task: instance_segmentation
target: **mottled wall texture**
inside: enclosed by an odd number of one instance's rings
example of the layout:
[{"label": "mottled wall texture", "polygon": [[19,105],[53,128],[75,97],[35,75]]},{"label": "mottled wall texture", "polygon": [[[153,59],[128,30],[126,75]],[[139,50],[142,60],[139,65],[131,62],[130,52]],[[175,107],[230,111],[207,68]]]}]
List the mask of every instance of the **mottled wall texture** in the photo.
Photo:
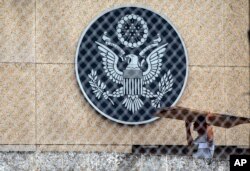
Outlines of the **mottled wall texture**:
[{"label": "mottled wall texture", "polygon": [[[62,0],[0,0],[1,11],[0,34],[0,150],[27,150],[31,149],[45,151],[57,150],[64,151],[72,150],[77,151],[101,151],[130,152],[132,144],[186,144],[185,136],[185,126],[183,121],[164,119],[158,120],[150,124],[141,126],[125,126],[108,120],[96,113],[83,97],[76,80],[74,68],[74,62],[76,47],[81,33],[91,20],[108,8],[124,5],[136,5],[148,7],[157,12],[168,17],[170,21],[174,24],[183,38],[189,54],[189,76],[186,89],[177,105],[198,109],[229,113],[233,115],[250,117],[249,108],[249,46],[247,36],[249,25],[249,0],[204,0],[200,1],[188,0],[168,0],[164,1],[156,0]],[[216,144],[223,145],[229,145],[250,146],[250,124],[238,126],[230,129],[214,127]]]}]

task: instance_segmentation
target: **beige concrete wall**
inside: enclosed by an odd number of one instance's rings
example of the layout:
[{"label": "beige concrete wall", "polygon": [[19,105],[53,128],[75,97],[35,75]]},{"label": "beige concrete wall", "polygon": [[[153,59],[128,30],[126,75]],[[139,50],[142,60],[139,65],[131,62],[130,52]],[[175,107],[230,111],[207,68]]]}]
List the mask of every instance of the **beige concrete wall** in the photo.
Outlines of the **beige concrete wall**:
[{"label": "beige concrete wall", "polygon": [[[140,126],[126,126],[114,123],[97,114],[83,97],[77,84],[74,72],[74,60],[77,43],[81,33],[91,20],[108,8],[125,4],[146,6],[161,14],[166,15],[169,19],[178,29],[183,38],[188,50],[190,64],[189,65],[190,71],[186,89],[178,105],[217,112],[227,112],[234,115],[250,117],[249,100],[249,46],[247,38],[247,32],[249,24],[249,0],[215,0],[211,1],[175,0],[160,1],[156,0],[132,1],[118,0],[72,0],[1,0],[0,51],[0,142],[2,146],[6,145],[10,148],[15,145],[29,146],[42,150],[60,150],[107,151],[130,152],[132,144],[186,144],[185,137],[184,122],[162,119],[148,125]],[[250,145],[250,124],[229,129],[215,128],[215,139],[217,144],[228,145]]]}]

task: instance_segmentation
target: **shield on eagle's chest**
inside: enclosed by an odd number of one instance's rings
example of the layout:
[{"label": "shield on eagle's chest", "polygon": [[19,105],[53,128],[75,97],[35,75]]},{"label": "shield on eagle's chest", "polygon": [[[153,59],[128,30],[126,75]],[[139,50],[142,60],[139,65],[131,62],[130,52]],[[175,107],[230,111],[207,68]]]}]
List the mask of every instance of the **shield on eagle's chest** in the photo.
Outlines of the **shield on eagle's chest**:
[{"label": "shield on eagle's chest", "polygon": [[128,69],[123,72],[123,91],[124,95],[141,95],[142,93],[143,79],[143,74],[141,70],[128,70]]}]

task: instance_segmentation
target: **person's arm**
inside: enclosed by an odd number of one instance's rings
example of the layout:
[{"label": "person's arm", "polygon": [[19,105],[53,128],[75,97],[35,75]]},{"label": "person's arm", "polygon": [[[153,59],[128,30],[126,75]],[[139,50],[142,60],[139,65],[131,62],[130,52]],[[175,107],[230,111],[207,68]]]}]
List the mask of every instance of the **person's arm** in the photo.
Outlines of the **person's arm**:
[{"label": "person's arm", "polygon": [[193,145],[193,140],[191,132],[191,122],[187,122],[186,120],[185,124],[186,128],[186,133],[188,145]]},{"label": "person's arm", "polygon": [[214,139],[214,137],[213,130],[211,125],[208,125],[207,128],[207,142],[208,140],[209,144],[212,144]]},{"label": "person's arm", "polygon": [[[212,126],[208,124],[207,127],[206,131],[207,135],[207,140],[210,146],[211,145],[213,144],[214,136],[213,130]],[[210,118],[208,117],[212,117],[212,115],[209,111],[207,117]]]}]

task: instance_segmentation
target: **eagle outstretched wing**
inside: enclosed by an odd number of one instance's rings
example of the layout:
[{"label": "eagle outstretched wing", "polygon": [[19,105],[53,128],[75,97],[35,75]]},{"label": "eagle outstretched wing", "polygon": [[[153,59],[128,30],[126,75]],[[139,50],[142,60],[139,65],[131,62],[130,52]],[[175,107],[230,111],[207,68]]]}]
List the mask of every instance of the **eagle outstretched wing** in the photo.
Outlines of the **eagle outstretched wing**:
[{"label": "eagle outstretched wing", "polygon": [[102,61],[104,69],[104,70],[109,78],[115,82],[118,83],[122,83],[123,79],[123,74],[120,70],[119,71],[117,67],[118,59],[119,59],[117,55],[110,49],[106,46],[98,42],[95,42],[98,44],[98,48],[102,57]]},{"label": "eagle outstretched wing", "polygon": [[155,79],[159,74],[161,69],[162,63],[162,58],[164,55],[164,53],[166,50],[165,46],[166,47],[168,43],[165,44],[152,51],[148,56],[146,60],[148,67],[146,71],[144,72],[143,73],[143,83],[146,84],[147,84],[155,80]]}]

